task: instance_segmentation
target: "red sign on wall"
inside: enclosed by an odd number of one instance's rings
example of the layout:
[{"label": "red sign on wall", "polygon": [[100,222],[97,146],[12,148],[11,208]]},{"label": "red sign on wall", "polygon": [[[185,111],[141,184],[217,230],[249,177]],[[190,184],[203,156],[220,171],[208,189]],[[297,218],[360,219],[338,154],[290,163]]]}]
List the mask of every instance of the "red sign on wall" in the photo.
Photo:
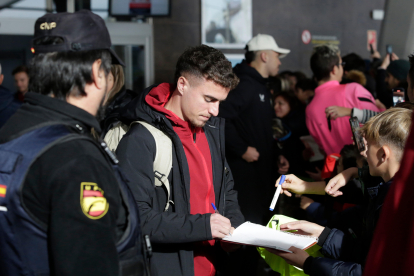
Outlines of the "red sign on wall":
[{"label": "red sign on wall", "polygon": [[377,34],[376,30],[368,30],[367,33],[367,50],[370,51],[370,45],[371,43],[374,50],[374,51],[377,50]]},{"label": "red sign on wall", "polygon": [[304,30],[302,33],[301,38],[302,38],[302,42],[305,44],[309,44],[311,41],[311,34],[308,30]]}]

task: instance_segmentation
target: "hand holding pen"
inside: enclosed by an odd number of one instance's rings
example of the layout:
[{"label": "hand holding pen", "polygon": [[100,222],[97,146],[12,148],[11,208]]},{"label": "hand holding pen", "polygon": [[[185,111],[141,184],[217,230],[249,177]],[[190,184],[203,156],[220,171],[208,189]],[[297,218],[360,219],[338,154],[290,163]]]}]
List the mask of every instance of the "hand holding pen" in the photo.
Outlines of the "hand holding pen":
[{"label": "hand holding pen", "polygon": [[211,232],[214,239],[221,239],[228,235],[231,235],[232,227],[231,228],[231,223],[229,219],[220,215],[217,209],[213,203],[212,204],[213,208],[215,212],[216,213],[212,214],[210,218],[210,222]]}]

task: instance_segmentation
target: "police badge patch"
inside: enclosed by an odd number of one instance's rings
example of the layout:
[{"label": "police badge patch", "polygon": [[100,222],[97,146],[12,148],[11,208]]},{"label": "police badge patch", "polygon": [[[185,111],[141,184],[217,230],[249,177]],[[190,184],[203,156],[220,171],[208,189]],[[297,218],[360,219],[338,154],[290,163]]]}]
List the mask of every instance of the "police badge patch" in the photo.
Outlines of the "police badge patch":
[{"label": "police badge patch", "polygon": [[80,199],[81,207],[83,212],[88,218],[93,219],[98,219],[104,216],[107,212],[109,208],[109,204],[104,196],[104,192],[96,183],[88,182],[81,182],[81,192]]}]

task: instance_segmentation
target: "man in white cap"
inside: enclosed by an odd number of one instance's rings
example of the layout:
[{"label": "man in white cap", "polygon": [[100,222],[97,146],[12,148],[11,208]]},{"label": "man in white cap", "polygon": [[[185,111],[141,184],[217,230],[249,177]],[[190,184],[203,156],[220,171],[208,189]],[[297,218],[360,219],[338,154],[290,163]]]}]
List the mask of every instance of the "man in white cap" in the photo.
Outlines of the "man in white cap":
[{"label": "man in white cap", "polygon": [[[246,220],[264,225],[270,216],[268,208],[274,193],[274,183],[272,173],[276,171],[273,150],[272,120],[274,116],[274,111],[271,105],[271,94],[266,85],[269,77],[277,75],[281,63],[279,59],[287,55],[291,51],[279,47],[272,36],[264,34],[258,34],[249,41],[246,46],[245,60],[233,68],[240,81],[239,85],[230,92],[225,102],[221,103],[219,116],[226,119],[226,156],[234,177],[235,188],[238,192],[239,205]],[[288,161],[282,156],[278,156],[279,173],[287,173]],[[254,275],[257,262],[248,261],[251,266],[252,273],[246,274],[247,267],[243,266],[244,275]],[[256,256],[258,252],[251,252]]]}]

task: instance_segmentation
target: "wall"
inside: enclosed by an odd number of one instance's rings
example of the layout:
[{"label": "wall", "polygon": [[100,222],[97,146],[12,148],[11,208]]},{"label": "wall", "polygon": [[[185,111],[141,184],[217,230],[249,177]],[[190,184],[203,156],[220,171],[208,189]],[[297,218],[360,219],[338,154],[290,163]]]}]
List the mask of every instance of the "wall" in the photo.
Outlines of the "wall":
[{"label": "wall", "polygon": [[[344,1],[334,0],[253,0],[253,35],[264,33],[274,36],[280,47],[292,49],[292,53],[282,60],[281,70],[300,70],[310,76],[309,60],[312,50],[312,44],[305,45],[300,38],[302,33],[306,28],[313,35],[336,36],[340,42],[340,47],[343,55],[352,52],[356,52],[364,58],[369,58],[369,53],[367,49],[367,30],[376,30],[379,36],[382,21],[371,20],[370,13],[373,9],[384,9],[385,0],[348,0]],[[171,17],[154,19],[155,82],[172,81],[176,62],[179,56],[187,46],[197,45],[201,43],[201,0],[171,0]],[[244,50],[232,50],[222,49],[226,53],[244,53]]]},{"label": "wall", "polygon": [[412,0],[394,0],[390,1],[387,1],[384,22],[381,32],[380,48],[384,48],[389,44],[393,46],[393,50],[400,58],[408,60],[407,56],[413,53],[414,49],[414,6]]}]

